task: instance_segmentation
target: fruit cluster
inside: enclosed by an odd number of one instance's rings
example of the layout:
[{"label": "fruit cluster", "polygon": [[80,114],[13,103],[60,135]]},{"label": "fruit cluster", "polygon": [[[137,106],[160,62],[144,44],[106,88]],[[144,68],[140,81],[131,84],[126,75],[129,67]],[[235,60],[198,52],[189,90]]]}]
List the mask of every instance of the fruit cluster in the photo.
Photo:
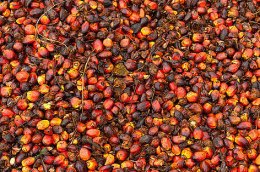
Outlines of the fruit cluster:
[{"label": "fruit cluster", "polygon": [[10,0],[0,2],[0,172],[7,172],[116,172],[152,172],[203,171],[260,172],[260,166],[260,49],[260,0],[46,0]]}]

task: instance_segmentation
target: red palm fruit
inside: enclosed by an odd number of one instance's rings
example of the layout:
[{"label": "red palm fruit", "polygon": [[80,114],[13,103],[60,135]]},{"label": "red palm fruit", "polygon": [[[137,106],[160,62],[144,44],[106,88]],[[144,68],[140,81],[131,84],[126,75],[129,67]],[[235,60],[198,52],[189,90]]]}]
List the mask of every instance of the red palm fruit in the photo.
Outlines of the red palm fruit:
[{"label": "red palm fruit", "polygon": [[[29,144],[22,145],[22,151],[26,153],[30,152],[28,151],[34,151],[32,150],[33,146],[30,142]],[[37,152],[39,151],[37,150],[33,150]]]},{"label": "red palm fruit", "polygon": [[198,33],[194,33],[192,36],[192,40],[195,42],[202,42],[204,38],[202,34]]},{"label": "red palm fruit", "polygon": [[152,33],[152,32],[151,28],[147,27],[143,27],[141,30],[141,34],[145,36],[146,36]]},{"label": "red palm fruit", "polygon": [[22,136],[20,140],[20,143],[23,144],[29,144],[30,143],[32,138],[31,139],[31,135],[27,134],[26,134]]},{"label": "red palm fruit", "polygon": [[129,169],[133,168],[134,164],[132,161],[128,160],[125,161],[121,163],[121,168],[122,168],[125,169],[123,168]]},{"label": "red palm fruit", "polygon": [[244,58],[246,60],[252,58],[254,53],[252,49],[248,48],[246,48],[242,54],[242,58]]},{"label": "red palm fruit", "polygon": [[12,50],[3,50],[3,55],[6,59],[11,60],[14,58],[15,58],[16,55],[14,51]]},{"label": "red palm fruit", "polygon": [[100,136],[100,130],[96,129],[88,129],[86,132],[86,133],[88,136],[93,138],[96,137]]},{"label": "red palm fruit", "polygon": [[245,121],[238,124],[240,125],[237,125],[237,129],[251,129],[252,127],[252,123],[248,122],[249,121]]},{"label": "red palm fruit", "polygon": [[172,82],[169,84],[169,88],[173,91],[176,91],[177,90],[177,86],[176,83]]},{"label": "red palm fruit", "polygon": [[127,151],[123,149],[119,150],[116,154],[116,158],[121,161],[123,161],[127,159],[128,155]]},{"label": "red palm fruit", "polygon": [[1,110],[1,112],[2,116],[10,118],[12,118],[15,114],[12,110],[8,108],[5,108]]},{"label": "red palm fruit", "polygon": [[101,58],[105,58],[103,59],[108,58],[112,56],[112,52],[108,51],[109,50],[105,50],[101,52],[97,55]]},{"label": "red palm fruit", "polygon": [[143,111],[141,112],[148,110],[149,109],[151,105],[149,101],[143,101],[145,102],[138,103],[136,108],[138,109],[136,110]]},{"label": "red palm fruit", "polygon": [[66,172],[77,172],[77,170],[72,166],[68,166],[66,170]]},{"label": "red palm fruit", "polygon": [[23,167],[28,166],[29,166],[33,165],[35,161],[35,157],[29,157],[27,158],[22,161],[22,165]]},{"label": "red palm fruit", "polygon": [[179,146],[177,145],[173,145],[171,149],[172,153],[175,155],[180,155],[181,154],[181,150]]},{"label": "red palm fruit", "polygon": [[69,134],[65,131],[63,131],[60,136],[62,136],[60,137],[64,140],[68,140],[69,138]]},{"label": "red palm fruit", "polygon": [[[52,134],[53,144],[55,144],[58,145],[56,144],[60,141],[60,137],[59,134]],[[63,139],[63,138],[62,137],[62,139]]]},{"label": "red palm fruit", "polygon": [[59,152],[67,151],[66,150],[68,146],[67,142],[65,141],[59,141],[56,146],[56,147]]},{"label": "red palm fruit", "polygon": [[104,48],[102,41],[98,39],[96,39],[93,43],[93,48],[95,51],[95,52],[99,53],[97,52],[101,52],[105,49]]},{"label": "red palm fruit", "polygon": [[172,69],[169,63],[165,62],[164,63],[163,61],[162,66],[163,70],[162,68],[163,73],[169,73]]},{"label": "red palm fruit", "polygon": [[186,95],[186,90],[182,87],[178,87],[176,91],[176,95],[178,99],[184,98]]},{"label": "red palm fruit", "polygon": [[209,162],[205,160],[206,161],[202,161],[200,164],[200,168],[201,170],[207,172],[205,171],[210,171],[211,170],[210,163],[211,162]]},{"label": "red palm fruit", "polygon": [[88,110],[93,109],[94,105],[94,102],[91,100],[83,100],[83,105],[84,103],[83,108],[84,110]]},{"label": "red palm fruit", "polygon": [[80,122],[78,122],[77,127],[77,131],[81,133],[85,131],[86,129],[86,125],[84,123]]},{"label": "red palm fruit", "polygon": [[105,82],[103,80],[99,80],[96,84],[97,89],[100,91],[104,91],[106,87]]},{"label": "red palm fruit", "polygon": [[89,170],[93,170],[94,171],[98,166],[98,164],[95,159],[91,159],[86,162],[87,166],[87,167]]},{"label": "red palm fruit", "polygon": [[[232,64],[228,66],[227,71],[233,73],[237,72],[240,66],[239,62],[236,62],[232,63]],[[234,59],[234,61],[235,61],[235,60]]]},{"label": "red palm fruit", "polygon": [[229,116],[229,121],[230,119],[231,124],[236,125],[240,123],[241,121],[240,117],[234,116]]},{"label": "red palm fruit", "polygon": [[109,86],[104,89],[103,94],[105,98],[108,98],[112,97],[113,91],[111,86]]},{"label": "red palm fruit", "polygon": [[66,159],[64,155],[60,154],[61,155],[56,156],[53,162],[53,165],[61,165],[63,162],[64,164],[64,162]]},{"label": "red palm fruit", "polygon": [[46,164],[50,165],[53,164],[55,157],[56,156],[46,155],[43,157],[43,162]]},{"label": "red palm fruit", "polygon": [[219,94],[224,94],[226,91],[228,87],[229,86],[225,83],[221,83],[219,92],[221,93]]},{"label": "red palm fruit", "polygon": [[232,166],[233,165],[235,161],[233,157],[229,155],[227,156],[225,161],[226,161],[227,166]]},{"label": "red palm fruit", "polygon": [[207,57],[207,54],[204,52],[200,52],[196,54],[194,60],[196,63],[200,63],[205,61]]},{"label": "red palm fruit", "polygon": [[180,134],[186,137],[190,137],[189,136],[191,133],[190,129],[187,127],[183,127],[182,129],[181,127],[181,131]]},{"label": "red palm fruit", "polygon": [[111,138],[110,136],[109,142],[112,144],[118,144],[119,142],[119,138],[114,136],[112,136]]},{"label": "red palm fruit", "polygon": [[255,99],[252,103],[252,105],[257,106],[259,106],[260,104],[260,98]]},{"label": "red palm fruit", "polygon": [[220,61],[221,61],[227,58],[227,54],[225,52],[221,52],[217,54],[216,59]]},{"label": "red palm fruit", "polygon": [[194,139],[198,139],[198,140],[202,139],[203,135],[203,131],[201,129],[197,128],[195,128],[193,132],[193,135]]},{"label": "red palm fruit", "polygon": [[210,147],[208,146],[203,149],[206,153],[206,158],[208,159],[212,157],[213,155],[213,149]]},{"label": "red palm fruit", "polygon": [[190,148],[184,148],[181,153],[181,156],[185,158],[186,159],[187,159],[191,158],[193,153],[192,152]]},{"label": "red palm fruit", "polygon": [[234,156],[236,160],[240,161],[245,159],[246,157],[247,159],[246,154],[244,154],[242,150],[239,150],[235,149],[234,151],[235,155],[236,156]]},{"label": "red palm fruit", "polygon": [[136,91],[135,91],[137,95],[141,95],[145,92],[145,88],[143,84],[138,84],[136,87]]},{"label": "red palm fruit", "polygon": [[161,106],[158,100],[154,100],[152,103],[152,107],[155,112],[159,112],[161,110]]},{"label": "red palm fruit", "polygon": [[54,141],[52,136],[49,135],[45,135],[42,139],[42,143],[45,145],[49,146],[49,145],[53,144],[53,140]]},{"label": "red palm fruit", "polygon": [[39,98],[40,94],[41,93],[35,90],[32,91],[28,91],[27,94],[27,99],[32,102],[36,102]]},{"label": "red palm fruit", "polygon": [[247,146],[249,143],[247,139],[239,135],[235,137],[235,143],[238,144],[238,145],[244,147],[242,146]]},{"label": "red palm fruit", "polygon": [[36,30],[35,26],[31,24],[26,25],[24,28],[26,36],[27,35],[34,35]]},{"label": "red palm fruit", "polygon": [[185,161],[185,165],[189,168],[190,168],[194,167],[196,163],[191,159],[186,159]]},{"label": "red palm fruit", "polygon": [[151,134],[152,136],[158,133],[159,129],[157,126],[154,126],[150,128],[148,132],[150,136]]},{"label": "red palm fruit", "polygon": [[[67,71],[67,72],[70,78],[72,79],[76,79],[79,75],[79,71],[77,69],[71,68]],[[53,75],[53,71],[49,74],[52,75]],[[46,73],[46,76],[48,76],[48,73]]]},{"label": "red palm fruit", "polygon": [[213,166],[217,166],[220,162],[220,156],[218,155],[216,155],[212,157],[210,161]]},{"label": "red palm fruit", "polygon": [[111,165],[104,165],[106,166],[102,166],[99,168],[99,172],[111,172],[113,168]]},{"label": "red palm fruit", "polygon": [[112,109],[113,105],[114,105],[114,101],[111,99],[106,99],[103,103],[104,108],[108,110]]},{"label": "red palm fruit", "polygon": [[2,88],[1,86],[0,94],[1,92],[1,96],[6,97],[10,97],[12,93],[12,88],[9,86],[3,86]]},{"label": "red palm fruit", "polygon": [[213,116],[211,116],[207,118],[207,125],[210,127],[208,128],[212,128],[212,129],[217,127],[217,119]]},{"label": "red palm fruit", "polygon": [[49,55],[49,51],[44,47],[39,47],[38,50],[39,55],[42,57],[47,57]]},{"label": "red palm fruit", "polygon": [[42,120],[38,122],[36,127],[37,127],[38,130],[44,130],[48,128],[50,123],[49,122],[48,120]]},{"label": "red palm fruit", "polygon": [[103,45],[106,47],[111,48],[113,46],[113,42],[112,39],[108,38],[107,38],[103,40]]},{"label": "red palm fruit", "polygon": [[203,106],[203,111],[206,113],[210,113],[212,110],[212,105],[211,104],[207,102],[207,104],[206,102]]},{"label": "red palm fruit", "polygon": [[17,103],[17,107],[21,110],[26,110],[28,106],[27,100],[25,99],[19,99]]},{"label": "red palm fruit", "polygon": [[[86,129],[93,129],[97,127],[97,123],[95,121],[91,120],[89,120],[88,122],[87,120],[85,127],[86,125]],[[101,114],[102,116],[102,113]],[[99,115],[98,114],[98,116],[99,116]]]},{"label": "red palm fruit", "polygon": [[255,165],[251,164],[248,169],[248,172],[258,172],[259,170],[259,168]]},{"label": "red palm fruit", "polygon": [[192,42],[189,38],[184,38],[181,43],[182,46],[187,47],[191,46]]},{"label": "red palm fruit", "polygon": [[158,4],[157,3],[152,1],[153,2],[148,3],[148,8],[152,10],[156,10],[158,8]]},{"label": "red palm fruit", "polygon": [[[17,127],[20,127],[24,122],[24,120],[18,115],[16,115],[14,119],[14,122]],[[19,130],[18,129],[18,131],[19,131]]]},{"label": "red palm fruit", "polygon": [[259,153],[255,160],[255,162],[254,160],[255,164],[259,166],[260,164],[260,155]]},{"label": "red palm fruit", "polygon": [[217,101],[219,99],[220,95],[219,91],[217,90],[213,90],[210,95],[211,95],[211,97],[213,101]]},{"label": "red palm fruit", "polygon": [[125,38],[120,41],[120,46],[124,48],[128,47],[130,43],[130,39],[129,38]]},{"label": "red palm fruit", "polygon": [[31,141],[33,141],[31,142],[37,144],[42,142],[42,138],[43,138],[41,134],[34,134],[32,137]]},{"label": "red palm fruit", "polygon": [[123,93],[122,95],[121,93],[120,100],[125,103],[129,101],[130,101],[130,97],[127,93]]},{"label": "red palm fruit", "polygon": [[24,82],[27,82],[29,77],[29,73],[25,71],[21,71],[16,74],[16,78],[20,83]]},{"label": "red palm fruit", "polygon": [[162,147],[166,150],[170,150],[172,145],[171,140],[169,138],[165,137],[161,138],[161,143]]},{"label": "red palm fruit", "polygon": [[198,99],[198,93],[196,93],[191,91],[187,93],[187,100],[190,102],[196,102]]},{"label": "red palm fruit", "polygon": [[174,107],[174,105],[172,101],[170,100],[169,100],[163,104],[163,109],[165,109],[169,111]]},{"label": "red palm fruit", "polygon": [[82,147],[79,152],[79,156],[82,160],[86,161],[90,159],[91,155],[91,151],[88,149],[84,147]]},{"label": "red palm fruit", "polygon": [[248,97],[242,96],[239,98],[239,102],[243,104],[245,106],[247,106],[249,103],[248,99],[246,98]]},{"label": "red palm fruit", "polygon": [[256,140],[258,137],[258,131],[255,129],[254,129],[248,132],[250,133],[248,133],[249,137],[253,140]]},{"label": "red palm fruit", "polygon": [[72,107],[75,108],[75,109],[80,107],[81,103],[81,99],[80,99],[77,97],[72,97],[70,101]]},{"label": "red palm fruit", "polygon": [[133,11],[130,17],[129,16],[129,20],[133,21],[134,22],[139,22],[140,21],[140,17],[139,13],[138,13],[134,11]]},{"label": "red palm fruit", "polygon": [[228,87],[226,91],[226,94],[230,97],[234,96],[237,91],[237,89],[235,85],[232,85]]},{"label": "red palm fruit", "polygon": [[42,15],[40,19],[41,24],[46,25],[47,25],[51,22],[48,16],[46,15]]},{"label": "red palm fruit", "polygon": [[2,3],[1,1],[0,8],[0,12],[3,13],[8,7],[8,2],[7,1],[3,1]]},{"label": "red palm fruit", "polygon": [[192,158],[197,161],[201,162],[201,161],[205,160],[207,155],[206,152],[202,151],[199,151],[194,153]]},{"label": "red palm fruit", "polygon": [[173,142],[177,144],[184,143],[182,142],[186,141],[186,137],[184,136],[173,136],[172,139]]},{"label": "red palm fruit", "polygon": [[54,44],[50,43],[48,43],[47,45],[46,43],[46,48],[49,52],[53,52],[55,49],[55,48]]},{"label": "red palm fruit", "polygon": [[35,35],[26,35],[23,39],[23,44],[31,44],[35,42]]},{"label": "red palm fruit", "polygon": [[155,76],[156,79],[164,79],[165,78],[165,74],[164,74],[163,70],[158,70]]},{"label": "red palm fruit", "polygon": [[82,34],[83,33],[87,33],[87,32],[89,28],[89,23],[90,22],[86,21],[82,24],[81,29]]},{"label": "red palm fruit", "polygon": [[234,147],[235,147],[233,142],[227,139],[224,139],[224,143],[227,148],[230,149],[234,149]]},{"label": "red palm fruit", "polygon": [[97,79],[96,77],[90,77],[88,80],[88,84],[92,85],[96,84],[98,80]]},{"label": "red palm fruit", "polygon": [[130,154],[131,154],[135,155],[140,153],[141,149],[141,146],[138,144],[133,144],[130,149]]}]

